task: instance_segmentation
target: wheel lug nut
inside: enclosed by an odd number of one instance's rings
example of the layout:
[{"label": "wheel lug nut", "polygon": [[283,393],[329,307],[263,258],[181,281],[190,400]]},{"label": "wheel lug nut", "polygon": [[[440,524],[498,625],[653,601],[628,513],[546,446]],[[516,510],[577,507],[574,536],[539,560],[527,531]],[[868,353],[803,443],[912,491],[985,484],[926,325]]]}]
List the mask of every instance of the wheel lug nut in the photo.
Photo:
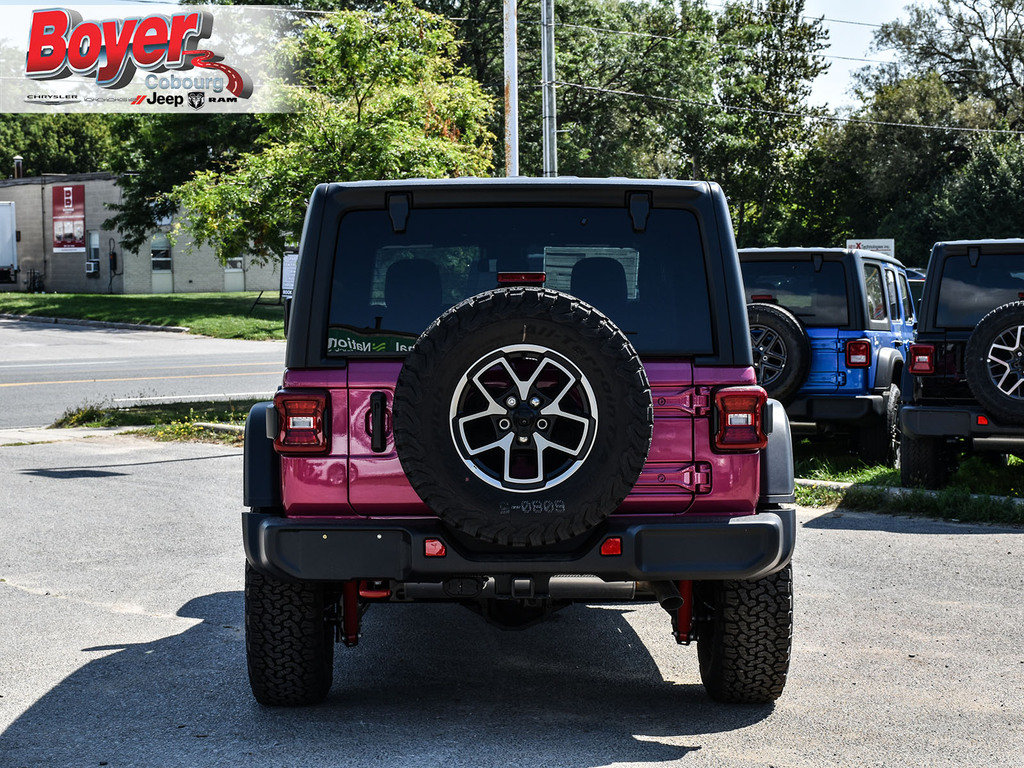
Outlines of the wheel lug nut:
[{"label": "wheel lug nut", "polygon": [[518,402],[515,397],[511,396],[507,398],[506,403],[508,407],[513,408],[518,404]]},{"label": "wheel lug nut", "polygon": [[538,397],[534,396],[529,401],[531,406],[535,407],[539,407],[541,403],[540,399]]},{"label": "wheel lug nut", "polygon": [[529,438],[526,436],[519,436],[518,438],[518,442],[524,444],[528,442]]}]

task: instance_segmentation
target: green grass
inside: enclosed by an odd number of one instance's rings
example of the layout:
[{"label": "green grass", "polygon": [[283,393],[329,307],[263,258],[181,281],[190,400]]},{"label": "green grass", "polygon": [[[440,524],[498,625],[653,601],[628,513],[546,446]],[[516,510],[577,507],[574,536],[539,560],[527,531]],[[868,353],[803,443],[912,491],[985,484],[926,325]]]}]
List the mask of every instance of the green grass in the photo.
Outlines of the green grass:
[{"label": "green grass", "polygon": [[[244,339],[284,339],[282,306],[262,304],[252,307],[259,293],[255,292],[233,293],[159,294],[135,295],[61,294],[30,294],[6,292],[0,294],[0,313],[19,314],[170,326],[186,326],[193,333],[221,338]],[[268,302],[277,300],[277,293],[265,292],[261,301]]]},{"label": "green grass", "polygon": [[143,428],[132,432],[164,441],[182,440],[239,444],[243,442],[243,435],[217,432],[196,424],[196,422],[209,422],[225,424],[244,425],[249,410],[257,400],[239,401],[216,401],[135,406],[124,408],[111,408],[100,405],[90,405],[68,410],[52,424],[51,428],[86,427],[109,427],[138,426]]}]

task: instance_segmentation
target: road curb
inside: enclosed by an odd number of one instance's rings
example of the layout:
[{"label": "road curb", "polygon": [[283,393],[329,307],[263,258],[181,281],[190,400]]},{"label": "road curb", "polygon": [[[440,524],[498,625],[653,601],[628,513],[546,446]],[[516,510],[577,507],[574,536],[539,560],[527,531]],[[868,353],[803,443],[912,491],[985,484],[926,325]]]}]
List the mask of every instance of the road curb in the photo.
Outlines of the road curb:
[{"label": "road curb", "polygon": [[[831,490],[844,491],[855,487],[866,490],[878,490],[894,496],[921,495],[932,498],[938,498],[942,492],[924,489],[860,484],[847,482],[816,480],[796,478],[795,483],[800,486],[825,488]],[[1016,497],[997,496],[984,494],[970,494],[970,498],[1003,502],[1010,502],[1020,505],[1024,505],[1024,499]]]},{"label": "road curb", "polygon": [[165,326],[84,319],[51,317],[28,315],[0,313],[0,319],[51,324],[72,325],[106,328],[153,331],[177,333],[188,333],[191,329],[180,326]]}]

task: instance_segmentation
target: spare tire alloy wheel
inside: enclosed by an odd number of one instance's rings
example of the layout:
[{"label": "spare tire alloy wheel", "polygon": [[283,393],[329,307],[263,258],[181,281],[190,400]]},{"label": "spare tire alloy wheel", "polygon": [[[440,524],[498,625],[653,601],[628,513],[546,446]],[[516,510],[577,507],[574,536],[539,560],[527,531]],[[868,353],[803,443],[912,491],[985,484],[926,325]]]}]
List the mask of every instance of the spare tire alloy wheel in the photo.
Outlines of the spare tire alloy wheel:
[{"label": "spare tire alloy wheel", "polygon": [[747,306],[753,363],[757,381],[767,392],[770,397],[786,404],[792,401],[805,382],[810,365],[811,355],[810,341],[806,331],[798,318],[785,308],[773,304],[755,303]]},{"label": "spare tire alloy wheel", "polygon": [[1024,302],[1014,302],[995,308],[980,321],[969,339],[965,353],[967,380],[972,392],[982,406],[999,420],[1009,424],[1024,425]]},{"label": "spare tire alloy wheel", "polygon": [[1022,340],[1024,324],[1004,330],[990,346],[987,359],[990,377],[998,390],[1008,397],[1024,401],[1024,344]]},{"label": "spare tire alloy wheel", "polygon": [[636,482],[649,452],[653,427],[651,392],[640,358],[622,331],[595,308],[569,295],[547,289],[510,287],[481,293],[449,309],[422,334],[406,358],[394,392],[394,439],[402,467],[415,492],[448,528],[500,547],[539,547],[573,539],[590,530],[616,510]]},{"label": "spare tire alloy wheel", "polygon": [[479,478],[492,486],[515,492],[549,489],[566,480],[582,465],[590,451],[597,429],[597,404],[593,390],[586,376],[567,358],[543,346],[521,344],[503,347],[479,359],[463,377],[452,399],[450,411],[452,437],[467,468]]},{"label": "spare tire alloy wheel", "polygon": [[774,384],[784,372],[788,359],[788,352],[784,341],[777,332],[766,326],[752,324],[750,328],[753,358],[757,379],[763,387],[767,388]]}]

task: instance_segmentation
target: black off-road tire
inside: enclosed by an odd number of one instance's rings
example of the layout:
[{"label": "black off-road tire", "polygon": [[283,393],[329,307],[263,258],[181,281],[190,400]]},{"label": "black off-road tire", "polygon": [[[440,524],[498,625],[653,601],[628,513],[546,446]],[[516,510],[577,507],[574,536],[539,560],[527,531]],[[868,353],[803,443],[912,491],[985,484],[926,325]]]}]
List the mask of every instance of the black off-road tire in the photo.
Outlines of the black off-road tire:
[{"label": "black off-road tire", "polygon": [[245,628],[248,671],[252,691],[258,703],[269,706],[296,706],[318,704],[326,698],[331,687],[333,672],[333,628],[326,620],[325,588],[317,584],[282,581],[258,572],[247,561],[245,573]]},{"label": "black off-road tire", "polygon": [[917,487],[935,490],[944,487],[955,468],[955,451],[945,438],[929,436],[919,437],[903,433],[900,444],[899,461],[902,487]]},{"label": "black off-road tire", "polygon": [[[405,474],[421,499],[450,527],[479,540],[505,547],[539,547],[571,539],[592,529],[618,507],[634,485],[648,456],[653,428],[653,409],[649,384],[639,356],[622,331],[596,308],[567,294],[546,289],[521,287],[493,290],[474,296],[449,309],[422,334],[406,358],[396,386],[394,401],[394,431],[396,448]],[[452,437],[449,410],[462,376],[478,361],[491,352],[520,343],[543,346],[571,361],[588,379],[595,395],[597,425],[589,452],[572,475],[547,489],[513,491],[490,484],[468,470]]]},{"label": "black off-road tire", "polygon": [[972,393],[986,410],[1000,422],[1005,424],[1024,425],[1024,400],[1007,395],[997,387],[990,374],[988,366],[988,353],[992,344],[1000,334],[1012,326],[1024,326],[1024,300],[1003,305],[991,311],[979,322],[968,341],[965,352],[965,366],[968,384]]},{"label": "black off-road tire", "polygon": [[867,464],[881,464],[888,467],[895,466],[900,443],[899,414],[901,399],[901,390],[896,384],[891,384],[887,393],[886,410],[882,416],[874,417],[862,425],[857,434],[860,458]]},{"label": "black off-road tire", "polygon": [[805,329],[796,316],[784,308],[773,304],[755,303],[747,306],[749,325],[763,326],[775,332],[785,346],[786,362],[782,371],[775,380],[765,384],[761,381],[757,347],[752,344],[755,370],[759,372],[758,381],[766,390],[769,397],[780,401],[785,405],[790,403],[804,384],[811,364],[811,352],[810,341]]},{"label": "black off-road tire", "polygon": [[695,586],[699,612],[702,606],[709,613],[699,620],[697,648],[701,678],[708,693],[715,701],[746,704],[765,704],[775,701],[783,692],[787,678],[792,646],[793,610],[792,565],[788,565],[777,573],[758,580],[742,581],[698,582]]}]

